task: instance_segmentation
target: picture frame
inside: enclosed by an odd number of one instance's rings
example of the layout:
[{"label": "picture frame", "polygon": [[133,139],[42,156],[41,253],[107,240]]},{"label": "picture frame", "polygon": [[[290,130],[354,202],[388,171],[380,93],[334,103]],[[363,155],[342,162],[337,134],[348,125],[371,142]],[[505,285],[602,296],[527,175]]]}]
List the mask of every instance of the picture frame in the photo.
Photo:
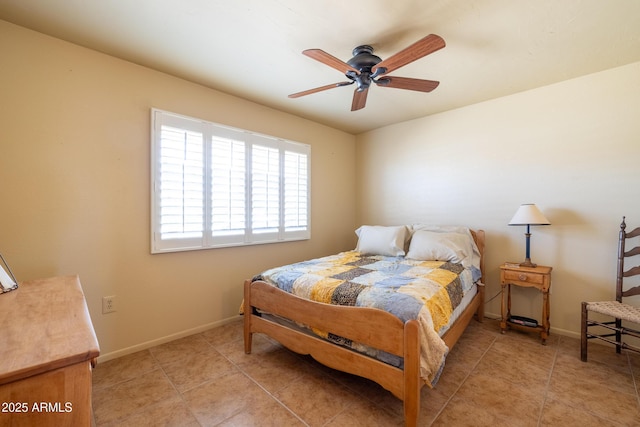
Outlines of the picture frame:
[{"label": "picture frame", "polygon": [[0,252],[0,258],[1,262],[0,267],[0,293],[5,293],[13,290],[18,288],[18,283],[14,275],[9,266],[4,258]]}]

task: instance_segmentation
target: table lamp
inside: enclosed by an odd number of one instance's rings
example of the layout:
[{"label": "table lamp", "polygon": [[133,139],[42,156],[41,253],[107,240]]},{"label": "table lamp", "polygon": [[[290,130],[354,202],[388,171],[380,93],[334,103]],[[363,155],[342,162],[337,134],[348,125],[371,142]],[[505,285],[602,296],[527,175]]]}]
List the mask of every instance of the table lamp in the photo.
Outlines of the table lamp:
[{"label": "table lamp", "polygon": [[522,204],[518,209],[508,225],[513,226],[517,226],[526,225],[527,227],[525,235],[526,237],[526,257],[525,261],[519,264],[522,267],[536,267],[537,265],[531,262],[530,253],[530,225],[550,225],[549,221],[536,206],[535,204]]}]

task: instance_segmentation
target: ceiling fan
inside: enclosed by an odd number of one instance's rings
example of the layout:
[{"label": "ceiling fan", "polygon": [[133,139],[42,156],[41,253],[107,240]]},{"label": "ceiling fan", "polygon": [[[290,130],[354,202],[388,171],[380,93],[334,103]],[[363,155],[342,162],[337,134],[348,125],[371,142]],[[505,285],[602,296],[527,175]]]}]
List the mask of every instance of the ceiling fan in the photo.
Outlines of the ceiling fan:
[{"label": "ceiling fan", "polygon": [[302,53],[307,56],[344,73],[349,80],[342,82],[327,85],[295,93],[288,96],[290,98],[296,98],[337,87],[346,86],[356,83],[352,104],[351,111],[355,111],[365,107],[369,87],[373,83],[379,86],[425,92],[429,92],[433,90],[439,85],[438,81],[389,76],[387,74],[403,66],[445,47],[445,41],[439,36],[432,34],[423,38],[388,58],[384,60],[373,54],[373,47],[366,45],[356,47],[352,52],[353,57],[346,63],[320,49],[306,49]]}]

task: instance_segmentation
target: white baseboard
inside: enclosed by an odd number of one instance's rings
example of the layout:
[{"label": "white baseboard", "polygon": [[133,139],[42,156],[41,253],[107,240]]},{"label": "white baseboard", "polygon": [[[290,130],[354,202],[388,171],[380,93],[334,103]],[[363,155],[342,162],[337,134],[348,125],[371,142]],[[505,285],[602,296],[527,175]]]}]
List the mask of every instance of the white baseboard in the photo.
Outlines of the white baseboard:
[{"label": "white baseboard", "polygon": [[[231,318],[225,319],[207,324],[149,341],[98,356],[98,363],[105,362],[120,357],[140,351],[181,338],[198,333],[239,320],[242,316],[238,315]],[[580,339],[580,333],[558,328],[551,327],[551,333],[572,338]],[[500,319],[502,315],[494,313],[486,312],[485,317],[493,319]]]},{"label": "white baseboard", "polygon": [[98,358],[98,363],[100,363],[150,348],[168,342],[181,338],[195,334],[236,321],[243,316],[238,315],[231,318],[220,320],[222,321],[213,322],[190,329],[149,341],[101,355]]},{"label": "white baseboard", "polygon": [[[580,339],[580,333],[578,332],[572,331],[551,326],[550,331],[551,334],[554,334],[573,338]],[[497,320],[501,319],[501,314],[495,313],[485,312],[485,317],[492,319]]]}]

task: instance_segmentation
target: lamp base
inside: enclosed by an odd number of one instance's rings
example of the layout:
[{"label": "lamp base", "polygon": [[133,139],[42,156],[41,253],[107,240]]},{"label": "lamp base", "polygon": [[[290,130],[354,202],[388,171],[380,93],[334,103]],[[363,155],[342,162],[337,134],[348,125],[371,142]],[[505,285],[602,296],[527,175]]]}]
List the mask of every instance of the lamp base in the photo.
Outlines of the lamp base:
[{"label": "lamp base", "polygon": [[533,263],[532,263],[530,258],[526,258],[525,261],[519,264],[520,267],[526,267],[533,268],[537,267],[537,264]]}]

